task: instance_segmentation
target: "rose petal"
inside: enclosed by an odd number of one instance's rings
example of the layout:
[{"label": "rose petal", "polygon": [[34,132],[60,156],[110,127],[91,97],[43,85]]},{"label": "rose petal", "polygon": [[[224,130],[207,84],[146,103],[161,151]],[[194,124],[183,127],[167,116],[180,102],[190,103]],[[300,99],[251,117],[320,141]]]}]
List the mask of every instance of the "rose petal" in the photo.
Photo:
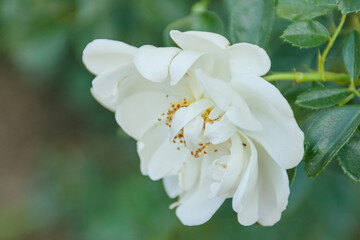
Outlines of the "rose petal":
[{"label": "rose petal", "polygon": [[248,154],[249,158],[249,162],[243,175],[240,181],[240,183],[233,197],[232,203],[234,211],[238,212],[238,221],[243,225],[248,226],[254,224],[259,218],[259,204],[258,206],[259,199],[259,195],[257,187],[258,169],[258,156],[257,151],[254,144],[250,139],[243,135],[246,140],[246,144],[247,146],[244,153]]},{"label": "rose petal", "polygon": [[270,155],[282,168],[289,169],[298,165],[302,158],[304,153],[304,149],[303,145],[304,137],[303,133],[297,124],[290,107],[286,100],[276,88],[271,84],[267,82],[262,78],[250,75],[240,75],[232,81],[232,85],[246,101],[251,109],[253,114],[261,123],[263,127],[262,131],[254,132],[246,132],[246,134],[254,139],[263,146]]},{"label": "rose petal", "polygon": [[176,55],[170,65],[170,84],[172,85],[176,85],[185,75],[189,70],[195,63],[195,62],[199,60],[200,57],[204,55],[204,53],[189,50],[187,51],[183,51]]},{"label": "rose petal", "polygon": [[174,175],[176,176],[165,176],[163,179],[163,183],[165,190],[170,198],[174,198],[178,196],[181,192],[181,189],[179,184],[179,180],[178,176]]},{"label": "rose petal", "polygon": [[258,180],[259,202],[259,218],[258,222],[264,226],[272,226],[281,219],[281,213],[285,210],[288,203],[288,197],[290,193],[288,176],[286,170],[280,167],[267,153],[262,147],[256,144],[259,156],[259,171]]},{"label": "rose petal", "polygon": [[157,180],[165,176],[174,175],[182,166],[184,162],[189,155],[189,151],[184,147],[177,149],[181,145],[174,144],[169,142],[169,130],[167,126],[161,123],[156,125],[146,132],[142,138],[137,142],[138,151],[141,161],[141,170],[144,175],[148,175],[153,180]]},{"label": "rose petal", "polygon": [[83,52],[83,61],[85,65],[89,71],[96,75],[100,74],[103,72],[123,64],[129,64],[132,60],[134,55],[138,49],[125,43],[117,41],[102,39],[98,39],[89,43],[86,47]]},{"label": "rose petal", "polygon": [[241,129],[247,130],[250,131],[261,131],[263,127],[259,120],[253,115],[248,105],[244,99],[239,95],[239,94],[235,93],[233,95],[233,99],[232,104],[226,111],[224,116],[231,122],[235,125]]},{"label": "rose petal", "polygon": [[233,208],[238,214],[238,219],[241,224],[246,225],[251,225],[257,222],[265,226],[271,226],[280,220],[281,214],[287,206],[289,193],[289,183],[287,174],[285,169],[281,168],[259,144],[253,144],[250,140],[251,151],[255,153],[256,150],[258,154],[258,161],[255,160],[255,156],[251,155],[250,161],[246,171],[233,198]]},{"label": "rose petal", "polygon": [[99,96],[103,98],[108,98],[116,95],[118,91],[118,89],[120,82],[126,78],[134,72],[135,70],[133,66],[129,64],[125,64],[127,65],[120,65],[114,68],[108,70],[98,75],[92,82],[93,87],[93,91]]},{"label": "rose petal", "polygon": [[202,113],[209,108],[213,107],[213,103],[209,100],[205,99],[200,100],[193,103],[187,107],[184,107],[177,110],[174,115],[171,125],[171,139],[173,139],[181,129],[193,119],[197,116]]},{"label": "rose petal", "polygon": [[185,225],[193,226],[202,224],[208,221],[222,204],[225,200],[225,198],[213,197],[211,198],[209,197],[211,193],[210,188],[211,182],[212,182],[207,173],[207,170],[211,162],[207,161],[202,162],[201,170],[200,181],[197,186],[187,192],[184,196],[180,198],[178,207],[176,210],[176,214],[182,223]]},{"label": "rose petal", "polygon": [[234,92],[230,84],[215,78],[203,74],[201,70],[197,68],[196,73],[198,79],[202,85],[205,91],[216,104],[220,108],[225,111],[225,117],[231,122],[240,128],[252,131],[259,131],[262,127],[259,121],[252,114],[250,109],[244,99],[238,94]]},{"label": "rose petal", "polygon": [[255,45],[247,43],[237,43],[226,49],[229,58],[229,62],[231,73],[233,77],[239,74],[245,74],[243,73],[258,75],[256,76],[261,76],[265,74],[269,71],[271,66],[271,62],[269,57],[265,51],[265,50]]},{"label": "rose petal", "polygon": [[179,177],[181,189],[185,191],[189,190],[199,181],[200,173],[201,161],[192,157],[189,157],[184,163],[180,171]]},{"label": "rose petal", "polygon": [[219,189],[217,195],[221,197],[229,198],[233,196],[238,186],[239,181],[242,176],[242,169],[248,164],[247,160],[244,156],[244,152],[242,142],[238,134],[234,134],[231,138],[231,143],[232,143],[230,151],[230,156],[227,162],[226,170],[220,184]]},{"label": "rose petal", "polygon": [[148,174],[151,180],[158,180],[162,178],[167,175],[171,175],[175,174],[180,169],[184,162],[190,155],[188,150],[183,146],[178,145],[168,141],[169,136],[168,134],[167,138],[163,139],[161,144],[153,153],[148,165]]},{"label": "rose petal", "polygon": [[202,143],[203,137],[202,135],[204,120],[201,116],[197,116],[191,121],[187,124],[185,125],[184,130],[184,139],[186,143],[186,147],[188,147],[188,148],[196,151],[199,147],[199,144]]},{"label": "rose petal", "polygon": [[225,118],[221,118],[220,120],[206,123],[205,127],[204,136],[207,139],[214,145],[222,143],[226,141],[231,138],[237,130],[237,128],[229,121]]},{"label": "rose petal", "polygon": [[142,76],[151,81],[156,82],[162,82],[166,80],[168,76],[169,72],[169,67],[171,62],[175,56],[177,54],[182,50],[172,47],[163,48],[159,48],[148,45],[144,46],[140,47],[138,52],[134,58],[134,63],[137,69]]},{"label": "rose petal", "polygon": [[144,91],[132,95],[123,100],[119,105],[116,110],[115,118],[117,122],[126,133],[130,136],[137,140],[141,138],[143,134],[147,131],[154,125],[165,111],[172,101],[175,99],[171,97],[166,98],[166,94],[162,92],[152,91]]},{"label": "rose petal", "polygon": [[214,33],[197,31],[193,31],[181,32],[177,30],[170,31],[170,35],[176,44],[184,50],[191,50],[203,52],[212,52],[224,49],[230,45],[229,41],[221,35]]},{"label": "rose petal", "polygon": [[223,110],[224,110],[232,103],[232,99],[233,91],[228,83],[207,75],[205,75],[201,69],[197,69],[195,70],[196,76],[197,78],[203,87],[205,91],[209,96],[216,104],[217,106]]}]

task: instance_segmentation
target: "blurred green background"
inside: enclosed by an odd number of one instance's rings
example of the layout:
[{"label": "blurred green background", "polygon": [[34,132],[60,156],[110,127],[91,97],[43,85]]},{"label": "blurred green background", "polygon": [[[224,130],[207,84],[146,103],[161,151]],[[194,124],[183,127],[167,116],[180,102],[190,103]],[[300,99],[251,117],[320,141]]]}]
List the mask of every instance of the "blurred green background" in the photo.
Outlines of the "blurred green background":
[{"label": "blurred green background", "polygon": [[[51,239],[58,240],[180,239],[360,239],[360,188],[341,172],[335,163],[315,180],[306,178],[302,164],[298,168],[297,175],[291,189],[289,204],[280,222],[273,227],[250,226],[246,227],[240,226],[228,200],[208,223],[197,227],[184,227],[168,207],[174,201],[167,197],[160,182],[153,182],[141,174],[134,140],[127,137],[117,126],[112,113],[101,107],[91,96],[89,91],[93,77],[81,63],[82,51],[88,42],[98,38],[109,38],[123,41],[136,46],[147,44],[163,46],[163,31],[168,24],[187,15],[194,1],[187,0],[1,0],[0,5],[0,220],[0,240],[40,240]],[[298,50],[280,41],[279,35],[289,22],[282,20],[276,20],[272,37],[267,49],[272,59],[272,70],[290,71],[294,68],[302,71],[316,62],[316,50]],[[309,86],[304,84],[289,89],[293,83],[278,85],[291,103],[295,96]],[[209,8],[219,14],[227,27],[227,16],[224,1],[213,1]],[[299,121],[305,113],[295,108]],[[337,56],[333,57],[330,63],[337,67]]]}]

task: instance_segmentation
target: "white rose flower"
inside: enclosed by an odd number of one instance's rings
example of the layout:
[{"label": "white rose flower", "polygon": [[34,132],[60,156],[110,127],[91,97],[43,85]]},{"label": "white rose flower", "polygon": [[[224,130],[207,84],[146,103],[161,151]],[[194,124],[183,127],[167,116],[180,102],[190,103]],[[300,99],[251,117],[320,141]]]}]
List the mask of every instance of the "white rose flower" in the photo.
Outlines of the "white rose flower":
[{"label": "white rose flower", "polygon": [[227,39],[217,34],[205,32],[187,32],[171,31],[171,36],[180,48],[158,48],[151,46],[136,48],[123,43],[109,40],[95,40],[85,48],[83,58],[85,64],[89,70],[98,76],[93,80],[92,93],[99,102],[116,113],[116,120],[126,133],[138,141],[137,146],[141,162],[141,172],[154,180],[163,179],[165,189],[170,197],[180,197],[173,207],[177,207],[176,214],[184,225],[199,225],[209,220],[226,198],[232,198],[233,208],[237,213],[239,222],[244,225],[250,225],[258,222],[263,225],[272,225],[280,219],[282,211],[286,208],[289,194],[289,185],[286,170],[295,167],[301,160],[304,152],[303,145],[303,135],[294,118],[291,108],[278,89],[260,77],[270,70],[270,60],[265,51],[257,46],[246,43],[230,45]]}]

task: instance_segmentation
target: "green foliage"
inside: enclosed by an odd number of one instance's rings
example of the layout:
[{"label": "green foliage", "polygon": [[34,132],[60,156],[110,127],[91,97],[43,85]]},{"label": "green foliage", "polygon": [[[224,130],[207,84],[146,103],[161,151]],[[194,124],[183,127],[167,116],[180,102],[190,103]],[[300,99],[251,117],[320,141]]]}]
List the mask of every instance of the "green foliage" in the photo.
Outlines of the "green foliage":
[{"label": "green foliage", "polygon": [[[278,16],[285,19],[275,19],[273,25],[274,11],[274,0],[227,0],[229,11],[220,5],[222,1],[212,1],[209,11],[195,11],[188,15],[193,0],[164,0],[66,0],[40,1],[4,0],[0,2],[0,48],[2,60],[3,77],[7,77],[8,66],[17,71],[13,82],[27,89],[24,95],[34,94],[39,97],[36,103],[24,104],[29,112],[38,101],[39,108],[44,108],[39,115],[43,116],[49,128],[37,129],[41,136],[31,137],[40,149],[25,149],[14,156],[27,155],[36,152],[35,158],[20,162],[13,158],[2,173],[2,188],[0,206],[0,239],[74,239],[78,240],[107,239],[264,239],[277,240],[280,236],[285,239],[347,239],[358,235],[358,221],[360,213],[360,191],[358,186],[342,173],[341,169],[354,180],[359,181],[360,135],[355,129],[359,122],[359,106],[347,106],[318,111],[299,106],[328,107],[338,103],[347,93],[345,87],[325,82],[326,87],[320,90],[318,82],[279,81],[276,85],[290,103],[297,121],[306,134],[306,157],[299,167],[287,170],[291,192],[288,208],[282,215],[281,221],[270,229],[257,226],[241,227],[237,222],[229,200],[206,225],[190,228],[183,226],[168,206],[174,201],[167,197],[161,182],[153,182],[141,175],[134,140],[128,138],[119,130],[112,113],[105,110],[91,97],[89,90],[93,76],[86,71],[81,60],[81,54],[87,43],[97,38],[106,38],[123,41],[135,46],[146,44],[162,46],[162,32],[166,35],[166,44],[170,44],[168,33],[169,29],[210,31],[224,34],[223,22],[230,26],[231,42],[246,41],[263,46],[269,41],[267,52],[271,57],[272,71],[311,71],[317,68],[317,52],[313,49],[298,49],[280,40],[280,36],[290,23],[288,19],[295,21],[307,21],[318,17],[321,27],[293,29],[290,39],[295,38],[296,45],[317,46],[330,38],[325,26],[333,33],[339,13],[331,13],[336,7],[335,0],[278,0],[276,10]],[[346,73],[340,54],[342,49],[344,33],[360,28],[355,14],[351,14],[333,47],[326,62],[327,71]],[[357,79],[359,68],[359,39],[357,31],[347,38],[343,52],[345,65],[353,80]],[[343,0],[337,3],[343,13],[359,11],[360,0]],[[324,171],[316,181],[308,180],[302,167],[304,163],[308,176],[316,176],[336,154],[341,166],[329,164],[333,171]],[[10,99],[18,89],[14,88],[3,96],[3,107],[11,104],[14,99]],[[30,118],[25,121],[26,132],[38,120]],[[348,103],[360,103],[360,98],[356,97]],[[57,115],[49,114],[49,109],[56,109]],[[13,129],[14,136],[18,136],[18,129]],[[6,141],[5,153],[11,143]],[[64,126],[58,127],[65,120]],[[357,81],[354,87],[359,88]],[[79,126],[80,130],[74,131]]]},{"label": "green foliage", "polygon": [[310,89],[319,87],[323,87],[320,83],[316,82],[307,82],[299,84],[293,85],[292,85],[287,89],[282,91],[283,94],[285,98],[286,98],[294,112],[295,117],[299,125],[302,126],[312,115],[312,110],[301,107],[299,105],[295,104],[297,97],[298,96],[304,92]]},{"label": "green foliage", "polygon": [[359,12],[360,10],[360,1],[358,0],[338,0],[337,4],[339,8],[343,14],[346,14],[354,12]]},{"label": "green foliage", "polygon": [[194,30],[195,31],[206,31],[218,33],[224,35],[224,26],[222,21],[219,16],[215,13],[210,11],[199,11],[201,12],[196,11],[183,18],[179,19],[174,22],[169,24],[165,29],[163,34],[164,38],[164,42],[166,46],[175,46],[175,43],[170,39],[169,33],[171,30],[188,31]]},{"label": "green foliage", "polygon": [[310,48],[318,46],[326,42],[330,37],[329,33],[325,26],[323,26],[320,22],[314,21],[307,21],[305,22],[295,22],[288,26],[281,37],[287,42],[291,43],[294,47],[295,46],[302,48]]},{"label": "green foliage", "polygon": [[289,169],[288,168],[287,172],[289,180],[289,186],[291,186],[295,178],[296,174],[297,167],[293,167],[295,168]]},{"label": "green foliage", "polygon": [[341,166],[344,172],[348,175],[354,180],[356,181],[360,181],[360,133],[359,131],[355,131],[355,132],[348,142],[342,147],[338,153],[338,159]]},{"label": "green foliage", "polygon": [[335,0],[279,0],[276,11],[279,18],[284,18],[289,19],[295,21],[301,21],[310,20],[317,17],[328,14],[329,13],[336,9]]},{"label": "green foliage", "polygon": [[306,174],[310,177],[316,177],[325,167],[350,138],[360,123],[360,105],[355,105],[351,106],[347,106],[331,108],[321,113],[314,121],[307,131],[305,137],[305,154],[304,158]]},{"label": "green foliage", "polygon": [[344,100],[348,94],[349,90],[342,88],[324,87],[320,87],[322,88],[314,88],[307,91],[299,95],[296,100],[296,104],[302,107],[313,109],[317,109],[334,106]]},{"label": "green foliage", "polygon": [[360,74],[360,33],[355,31],[354,31],[346,39],[343,51],[343,59],[347,70],[350,76],[352,81],[356,81]]},{"label": "green foliage", "polygon": [[274,0],[255,0],[251,1],[245,0],[232,0],[231,8],[230,13],[230,35],[232,43],[243,42],[247,42],[255,44],[264,47],[267,43],[271,34],[274,19],[275,11],[274,7],[275,3]]}]

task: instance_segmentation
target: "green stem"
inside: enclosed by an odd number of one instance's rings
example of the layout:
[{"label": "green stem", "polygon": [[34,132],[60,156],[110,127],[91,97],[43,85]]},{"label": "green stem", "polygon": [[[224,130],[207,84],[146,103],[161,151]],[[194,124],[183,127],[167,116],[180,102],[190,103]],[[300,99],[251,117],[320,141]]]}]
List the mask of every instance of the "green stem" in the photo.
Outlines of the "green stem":
[{"label": "green stem", "polygon": [[360,98],[360,94],[359,91],[358,91],[355,89],[354,88],[353,92],[356,96]]},{"label": "green stem", "polygon": [[351,94],[346,97],[348,98],[345,98],[341,103],[340,101],[339,106],[343,106],[344,105],[354,98],[355,96],[354,92],[353,94],[352,92]]},{"label": "green stem", "polygon": [[360,94],[358,90],[357,91],[355,82],[351,82],[349,87],[349,91],[353,93],[354,95],[360,98]]},{"label": "green stem", "polygon": [[354,83],[351,83],[350,90],[350,91],[358,97],[360,98],[360,93],[356,88]]},{"label": "green stem", "polygon": [[318,70],[321,75],[321,78],[323,81],[327,80],[325,72],[325,64],[326,58],[337,37],[341,30],[345,22],[346,18],[346,14],[343,14],[341,18],[340,22],[335,32],[332,37],[330,37],[328,44],[325,49],[323,53],[319,55],[318,64]]},{"label": "green stem", "polygon": [[[294,73],[288,72],[290,73],[275,73],[265,76],[264,78],[268,81],[286,80],[300,82],[319,81],[323,80],[322,75],[321,73],[310,73],[292,72]],[[331,81],[337,83],[343,84],[347,84],[351,83],[351,79],[349,75],[341,73],[325,72],[324,71],[325,78],[327,81]]]}]

